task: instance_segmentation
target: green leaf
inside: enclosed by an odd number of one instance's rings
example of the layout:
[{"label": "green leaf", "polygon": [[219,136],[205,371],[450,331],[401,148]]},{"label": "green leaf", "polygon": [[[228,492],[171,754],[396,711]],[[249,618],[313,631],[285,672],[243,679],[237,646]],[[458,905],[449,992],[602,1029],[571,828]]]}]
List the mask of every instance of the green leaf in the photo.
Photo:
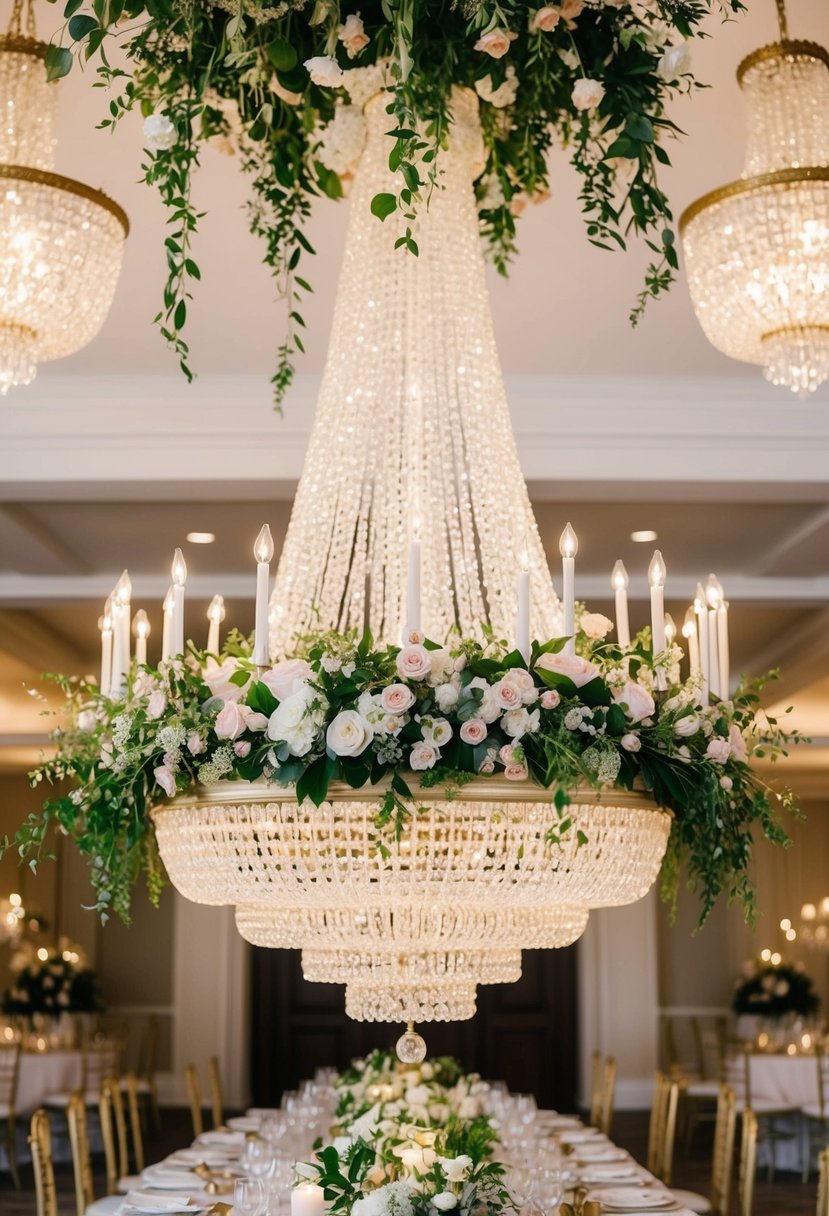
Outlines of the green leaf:
[{"label": "green leaf", "polygon": [[93,17],[88,15],[80,14],[70,18],[68,25],[68,29],[70,36],[75,41],[81,41],[94,30],[99,28],[99,22]]},{"label": "green leaf", "polygon": [[55,81],[67,76],[73,66],[73,55],[70,49],[51,44],[46,48],[45,61],[48,81]]},{"label": "green leaf", "polygon": [[70,18],[82,7],[83,0],[67,0],[64,10],[64,18],[68,20]]},{"label": "green leaf", "polygon": [[279,37],[271,42],[267,48],[267,55],[274,68],[281,72],[288,72],[297,65],[298,57],[296,50],[286,39]]},{"label": "green leaf", "polygon": [[651,144],[654,142],[654,130],[651,121],[643,115],[631,115],[626,122],[626,131],[632,138],[641,142]]},{"label": "green leaf", "polygon": [[395,195],[385,192],[374,196],[371,203],[371,212],[382,221],[383,221],[396,210],[397,202]]}]

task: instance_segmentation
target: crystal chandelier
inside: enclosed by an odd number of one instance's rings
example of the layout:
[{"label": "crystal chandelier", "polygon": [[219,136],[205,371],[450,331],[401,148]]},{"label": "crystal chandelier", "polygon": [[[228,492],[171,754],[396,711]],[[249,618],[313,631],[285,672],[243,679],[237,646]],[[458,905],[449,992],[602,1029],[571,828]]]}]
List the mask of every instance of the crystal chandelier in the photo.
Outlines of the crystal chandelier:
[{"label": "crystal chandelier", "polygon": [[766,379],[805,398],[829,377],[829,52],[817,43],[789,40],[783,0],[777,0],[781,41],[756,50],[740,63],[736,77],[747,98],[749,139],[742,178],[701,197],[687,209],[680,220],[691,298],[704,332],[715,347],[730,357],[762,365]]},{"label": "crystal chandelier", "polygon": [[95,337],[109,312],[120,270],[128,220],[121,208],[99,190],[53,172],[54,132],[57,86],[48,80],[44,61],[48,45],[36,40],[31,5],[26,8],[26,30],[23,34],[23,1],[16,0],[7,34],[0,39],[0,239],[0,394],[34,379],[38,363],[75,353]]},{"label": "crystal chandelier", "polygon": [[829,951],[829,896],[824,896],[817,905],[809,903],[803,905],[800,912],[801,922],[798,929],[797,934],[801,942],[811,948]]},{"label": "crystal chandelier", "polygon": [[[477,97],[458,90],[438,186],[415,226],[419,257],[395,250],[393,236],[370,212],[371,197],[395,186],[388,164],[388,114],[381,97],[366,105],[366,143],[354,186],[344,260],[318,410],[270,603],[270,658],[291,652],[295,635],[310,631],[364,629],[391,644],[420,631],[440,640],[454,627],[467,637],[516,637],[517,570],[525,609],[521,628],[540,638],[572,633],[572,594],[566,620],[555,594],[517,456],[493,334],[473,190],[482,162]],[[548,839],[552,808],[549,791],[493,777],[476,778],[454,793],[420,784],[415,774],[407,777],[417,808],[390,849],[377,849],[376,818],[382,783],[362,792],[335,781],[321,807],[297,801],[294,789],[234,782],[178,797],[152,811],[159,850],[173,885],[193,902],[236,906],[236,923],[244,938],[260,946],[300,948],[306,978],[346,984],[346,1009],[351,1018],[405,1022],[466,1019],[474,1014],[477,983],[514,982],[520,975],[520,949],[567,946],[583,933],[591,907],[625,904],[643,896],[658,874],[672,819],[638,791],[576,789],[567,812],[573,827],[557,844]],[[572,580],[576,538],[565,528],[561,555]]]}]

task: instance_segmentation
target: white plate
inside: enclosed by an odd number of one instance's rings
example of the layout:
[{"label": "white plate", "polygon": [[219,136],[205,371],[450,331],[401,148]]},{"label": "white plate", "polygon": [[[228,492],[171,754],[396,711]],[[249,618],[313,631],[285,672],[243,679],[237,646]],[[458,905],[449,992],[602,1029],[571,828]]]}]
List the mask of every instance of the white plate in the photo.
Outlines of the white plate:
[{"label": "white plate", "polygon": [[189,1169],[197,1165],[203,1164],[217,1168],[224,1168],[238,1160],[238,1154],[236,1150],[220,1150],[216,1148],[202,1147],[204,1148],[185,1149],[179,1150],[173,1153],[162,1163],[166,1169],[180,1167]]},{"label": "white plate", "polygon": [[[282,1115],[285,1113],[279,1108],[261,1108],[253,1107],[246,1109],[245,1116],[253,1119],[262,1120],[269,1117]],[[229,1126],[232,1126],[232,1121],[229,1121]]]},{"label": "white plate", "polygon": [[593,1189],[590,1194],[591,1199],[600,1203],[609,1211],[636,1213],[647,1210],[655,1211],[676,1208],[676,1202],[670,1193],[662,1190],[622,1187],[606,1187]]},{"label": "white plate", "polygon": [[629,1160],[629,1154],[624,1150],[609,1144],[602,1143],[594,1145],[588,1142],[577,1147],[575,1156],[578,1164],[591,1164],[595,1162],[617,1162]]},{"label": "white plate", "polygon": [[583,1125],[580,1119],[574,1116],[556,1115],[538,1120],[544,1129],[553,1131],[566,1130],[578,1130],[583,1129]]},{"label": "white plate", "polygon": [[142,1185],[159,1190],[177,1190],[195,1192],[204,1191],[206,1183],[189,1169],[183,1168],[176,1168],[148,1167],[141,1176]]},{"label": "white plate", "polygon": [[258,1131],[261,1125],[261,1118],[257,1116],[246,1115],[229,1118],[226,1122],[231,1131],[245,1133]]},{"label": "white plate", "polygon": [[580,1181],[587,1184],[618,1181],[622,1179],[638,1179],[642,1176],[636,1164],[625,1164],[620,1162],[611,1164],[593,1163],[584,1168],[580,1175]]},{"label": "white plate", "polygon": [[577,1129],[568,1129],[562,1132],[560,1139],[562,1143],[575,1145],[592,1141],[597,1141],[601,1143],[607,1143],[606,1138],[596,1128],[588,1127]]}]

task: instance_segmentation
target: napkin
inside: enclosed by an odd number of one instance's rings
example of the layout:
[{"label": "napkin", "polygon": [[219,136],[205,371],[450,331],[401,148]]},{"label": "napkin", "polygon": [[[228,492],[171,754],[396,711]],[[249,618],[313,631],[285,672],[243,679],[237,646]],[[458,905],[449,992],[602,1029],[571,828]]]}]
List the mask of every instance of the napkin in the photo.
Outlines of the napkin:
[{"label": "napkin", "polygon": [[143,1191],[129,1191],[124,1201],[127,1206],[143,1211],[159,1212],[160,1211],[179,1212],[185,1207],[190,1205],[188,1201],[179,1197],[169,1197]]},{"label": "napkin", "polygon": [[211,1145],[235,1146],[243,1147],[245,1143],[245,1134],[240,1131],[224,1131],[212,1130],[203,1133],[197,1139],[196,1143],[200,1144]]}]

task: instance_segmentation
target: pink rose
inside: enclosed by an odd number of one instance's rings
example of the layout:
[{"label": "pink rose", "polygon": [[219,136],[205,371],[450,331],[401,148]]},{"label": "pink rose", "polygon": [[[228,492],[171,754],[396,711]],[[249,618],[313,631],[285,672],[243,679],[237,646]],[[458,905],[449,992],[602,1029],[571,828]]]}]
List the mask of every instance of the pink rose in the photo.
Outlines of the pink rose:
[{"label": "pink rose", "polygon": [[541,704],[542,708],[550,710],[556,708],[560,703],[561,698],[558,692],[552,688],[542,693],[541,698]]},{"label": "pink rose", "polygon": [[404,713],[414,705],[416,699],[411,689],[406,684],[396,683],[386,687],[381,694],[381,705],[386,714],[398,715]]},{"label": "pink rose", "polygon": [[433,746],[426,742],[419,742],[414,744],[410,752],[409,759],[410,768],[414,771],[421,771],[434,767],[439,755],[438,750]]},{"label": "pink rose", "polygon": [[726,791],[730,791],[733,787],[733,780],[729,776],[725,775],[720,778],[719,783],[722,789]]},{"label": "pink rose", "polygon": [[236,740],[233,747],[234,753],[238,759],[243,759],[247,757],[251,750],[251,743],[247,740]]},{"label": "pink rose", "polygon": [[246,717],[243,711],[244,707],[235,702],[230,701],[225,703],[217,716],[214,728],[218,738],[222,739],[235,740],[246,728]]},{"label": "pink rose", "polygon": [[396,662],[397,671],[402,678],[416,681],[425,679],[431,674],[431,659],[428,651],[421,644],[410,644],[402,648],[397,655]]},{"label": "pink rose", "polygon": [[338,33],[338,39],[343,43],[349,58],[353,59],[370,41],[369,37],[365,34],[363,22],[359,14],[349,14],[344,24],[340,26]]},{"label": "pink rose", "polygon": [[655,711],[655,702],[649,691],[641,685],[629,680],[621,689],[615,692],[613,698],[614,702],[623,708],[629,721],[636,723],[652,716]]},{"label": "pink rose", "polygon": [[592,663],[577,656],[561,653],[546,653],[541,655],[536,664],[536,669],[545,670],[565,676],[570,679],[577,688],[583,686],[599,675],[599,669]]},{"label": "pink rose", "polygon": [[507,766],[513,763],[514,749],[514,745],[506,744],[499,749],[498,758],[501,763]]},{"label": "pink rose", "polygon": [[172,769],[165,765],[154,769],[154,776],[157,783],[164,791],[168,797],[173,797],[176,792],[176,779]]},{"label": "pink rose", "polygon": [[571,20],[579,16],[584,8],[586,0],[563,0],[561,7],[561,17],[566,20]]},{"label": "pink rose", "polygon": [[709,742],[705,754],[707,758],[712,760],[716,763],[724,764],[729,758],[732,751],[731,744],[726,740],[718,737],[714,737]]},{"label": "pink rose", "polygon": [[522,781],[528,779],[528,768],[522,763],[513,763],[506,766],[504,771],[504,775],[508,780],[515,781]]},{"label": "pink rose", "polygon": [[620,743],[623,749],[630,752],[638,752],[642,745],[640,737],[636,733],[630,732],[621,737]]},{"label": "pink rose", "polygon": [[503,57],[509,50],[511,41],[517,39],[517,34],[501,27],[497,27],[484,34],[474,45],[474,49],[486,53],[496,59]]},{"label": "pink rose", "polygon": [[522,704],[522,697],[521,690],[514,684],[505,680],[500,680],[491,686],[491,692],[497,705],[501,708],[506,710],[516,708]]},{"label": "pink rose", "polygon": [[487,736],[487,724],[480,719],[474,718],[463,723],[460,729],[460,737],[463,742],[474,746],[483,743]]},{"label": "pink rose", "polygon": [[202,673],[202,679],[210,691],[211,695],[225,701],[237,701],[243,696],[243,688],[236,684],[232,683],[230,678],[239,670],[239,662],[233,658],[226,659],[220,664],[210,657]]},{"label": "pink rose", "polygon": [[204,751],[204,742],[200,734],[196,731],[192,731],[188,736],[187,743],[187,748],[191,755],[197,755]]},{"label": "pink rose", "polygon": [[561,18],[561,10],[555,6],[545,5],[531,14],[529,21],[529,28],[531,32],[539,31],[550,32],[556,27]]},{"label": "pink rose", "polygon": [[149,720],[155,720],[160,717],[166,707],[167,702],[165,694],[160,690],[156,690],[150,696],[147,704],[146,715]]},{"label": "pink rose", "polygon": [[263,674],[260,679],[280,702],[299,690],[299,686],[310,678],[313,674],[310,665],[305,660],[297,659],[280,661]]},{"label": "pink rose", "polygon": [[481,762],[478,768],[479,773],[485,774],[489,774],[493,773],[495,769],[495,765],[494,761],[490,756],[486,756]]},{"label": "pink rose", "polygon": [[526,702],[526,694],[532,693],[534,698],[536,694],[535,683],[531,674],[527,669],[518,667],[509,670],[503,678],[504,682],[511,684],[520,690],[524,696]]},{"label": "pink rose", "polygon": [[747,759],[747,745],[737,725],[733,724],[730,730],[729,737],[729,741],[731,748],[731,754],[736,761],[742,762]]}]

